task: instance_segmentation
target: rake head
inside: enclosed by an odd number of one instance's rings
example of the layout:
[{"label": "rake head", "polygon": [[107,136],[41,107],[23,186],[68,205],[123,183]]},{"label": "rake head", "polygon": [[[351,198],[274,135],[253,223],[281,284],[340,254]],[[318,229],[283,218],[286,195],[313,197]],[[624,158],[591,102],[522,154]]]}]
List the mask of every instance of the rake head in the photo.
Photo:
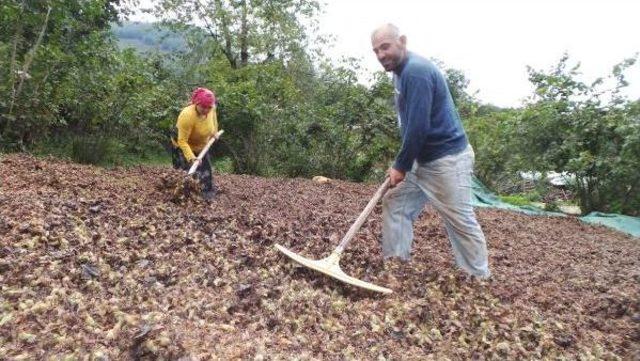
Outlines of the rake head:
[{"label": "rake head", "polygon": [[323,259],[317,260],[312,260],[301,256],[276,243],[275,247],[290,258],[303,266],[310,268],[323,273],[340,281],[365,289],[386,294],[394,292],[390,289],[357,279],[348,275],[342,271],[339,265],[339,253],[335,252]]}]

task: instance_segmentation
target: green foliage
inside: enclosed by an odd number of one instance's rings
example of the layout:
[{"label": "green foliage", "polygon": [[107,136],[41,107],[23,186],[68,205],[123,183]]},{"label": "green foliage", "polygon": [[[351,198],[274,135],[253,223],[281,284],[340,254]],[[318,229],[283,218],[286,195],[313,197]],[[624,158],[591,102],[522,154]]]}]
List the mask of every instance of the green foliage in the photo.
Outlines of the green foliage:
[{"label": "green foliage", "polygon": [[[123,162],[131,153],[141,157],[156,154],[160,143],[166,143],[171,128],[194,86],[208,86],[218,93],[220,124],[227,132],[217,151],[217,156],[232,160],[230,167],[236,172],[269,175],[308,176],[318,174],[339,178],[366,179],[376,167],[385,168],[397,138],[394,129],[395,117],[390,106],[391,87],[387,76],[380,76],[375,86],[369,89],[357,83],[353,62],[335,69],[327,65],[318,68],[305,52],[304,31],[297,17],[311,16],[318,5],[311,1],[283,2],[281,7],[258,3],[221,3],[229,11],[210,14],[216,25],[207,32],[191,27],[185,22],[173,24],[176,29],[182,27],[188,35],[187,53],[142,56],[132,50],[119,51],[102,21],[82,23],[70,17],[70,12],[95,10],[99,2],[81,2],[67,1],[48,18],[44,8],[27,19],[24,12],[1,12],[36,29],[43,23],[46,35],[40,43],[32,35],[31,44],[41,52],[31,68],[32,81],[28,82],[8,111],[4,102],[2,134],[5,150],[43,145],[40,149],[51,149],[51,143],[60,146],[60,152],[80,161],[94,163]],[[245,20],[242,14],[244,10],[263,19],[264,23],[251,23],[246,44],[240,36],[233,39],[229,48],[219,42],[230,29],[241,29]],[[3,62],[11,59],[9,37],[1,46]],[[123,37],[136,37],[129,26],[113,31]],[[157,40],[155,34],[168,35],[158,30],[147,38],[150,43]],[[162,6],[179,6],[181,2],[163,2]],[[5,29],[4,35],[10,36],[13,29]],[[10,88],[3,88],[3,94],[11,94]],[[66,29],[66,36],[56,29]],[[72,142],[69,134],[78,136]]]},{"label": "green foliage", "polygon": [[39,155],[52,155],[62,158],[67,158],[80,163],[91,164],[103,166],[122,166],[142,164],[168,164],[171,162],[170,155],[167,151],[158,145],[155,145],[146,149],[141,153],[136,153],[129,150],[131,145],[107,133],[103,134],[84,134],[80,135],[64,132],[57,133],[35,143],[29,150],[34,154]]},{"label": "green foliage", "polygon": [[640,126],[637,102],[631,102],[620,95],[620,89],[625,86],[624,70],[636,64],[634,58],[626,60],[615,67],[611,79],[616,85],[611,89],[600,90],[601,86],[607,82],[602,78],[591,84],[586,84],[577,80],[579,65],[568,67],[568,57],[564,56],[553,70],[547,73],[529,69],[530,79],[536,88],[536,93],[522,110],[494,113],[469,119],[467,128],[478,155],[477,161],[480,178],[495,188],[522,170],[544,172],[554,171],[574,173],[577,181],[571,185],[573,191],[578,195],[581,208],[585,213],[596,210],[637,215],[640,210],[640,173],[636,170],[640,160]]},{"label": "green foliage", "polygon": [[518,168],[512,164],[516,158],[513,151],[518,139],[511,136],[512,130],[516,128],[515,122],[518,112],[508,110],[475,116],[464,120],[465,128],[476,155],[476,164],[475,171],[477,176],[484,184],[493,189],[497,189],[501,192],[505,190],[506,186],[516,181]]},{"label": "green foliage", "polygon": [[212,166],[216,173],[231,174],[235,172],[233,166],[233,162],[231,158],[227,157],[215,157],[212,161]]},{"label": "green foliage", "polygon": [[580,204],[584,211],[601,210],[624,212],[638,212],[640,195],[636,189],[640,183],[640,176],[637,171],[637,165],[640,160],[640,152],[633,152],[639,149],[640,130],[637,114],[633,114],[630,103],[619,96],[619,89],[625,85],[621,76],[621,70],[634,64],[635,60],[626,61],[616,67],[614,74],[618,81],[612,92],[599,92],[596,86],[602,81],[590,86],[575,80],[578,67],[566,70],[566,56],[550,75],[530,70],[530,77],[536,88],[536,99],[524,110],[520,123],[523,137],[521,154],[525,151],[535,154],[529,162],[539,170],[567,171],[576,174],[576,182],[573,186],[580,199]]},{"label": "green foliage", "polygon": [[[39,142],[53,143],[50,138],[60,137],[66,139],[72,133],[80,139],[97,134],[116,141],[120,146],[105,146],[109,142],[91,141],[97,151],[93,160],[84,155],[86,149],[90,149],[89,143],[64,148],[66,155],[93,162],[103,159],[125,159],[131,154],[144,157],[158,153],[159,140],[164,140],[162,124],[172,109],[179,108],[176,93],[181,91],[166,63],[157,57],[142,58],[131,50],[119,51],[107,30],[111,21],[116,19],[109,8],[119,1],[56,1],[57,6],[46,9],[46,4],[14,3],[0,7],[0,17],[9,21],[12,27],[4,27],[8,23],[3,20],[0,36],[0,92],[0,137],[3,149],[16,150],[33,148]],[[120,152],[117,156],[106,153]]]},{"label": "green foliage", "polygon": [[558,202],[547,202],[549,203],[545,203],[545,205],[544,210],[550,212],[561,212],[561,210]]},{"label": "green foliage", "polygon": [[520,206],[530,205],[531,201],[526,197],[522,195],[504,195],[506,196],[501,196],[499,197],[501,201],[508,203],[513,205]]},{"label": "green foliage", "polygon": [[123,144],[120,144],[113,139],[101,136],[87,136],[74,139],[71,145],[71,155],[73,160],[80,163],[93,164],[103,164],[114,161],[111,157],[114,154],[119,153],[117,148],[121,148]]},{"label": "green foliage", "polygon": [[[103,75],[102,66],[112,63],[113,54],[110,50],[110,42],[104,31],[116,15],[114,8],[120,1],[69,1],[53,1],[50,7],[44,2],[25,2],[9,1],[0,8],[0,16],[3,20],[0,29],[0,66],[0,98],[5,100],[0,105],[0,135],[4,147],[11,149],[23,149],[48,132],[51,128],[67,126],[69,111],[75,111],[79,100],[75,93],[82,90],[84,95],[98,97],[109,92],[102,84],[97,84]],[[85,118],[92,114],[79,114]],[[77,111],[85,112],[86,108]]]},{"label": "green foliage", "polygon": [[153,14],[173,28],[191,32],[196,38],[200,38],[204,31],[208,38],[215,46],[215,51],[222,54],[232,68],[244,67],[254,62],[276,59],[287,61],[304,52],[306,45],[307,33],[303,24],[307,22],[313,26],[313,17],[319,10],[319,3],[314,0],[291,0],[261,1],[241,0],[237,1],[223,0],[160,0],[154,4]]},{"label": "green foliage", "polygon": [[469,81],[462,71],[456,69],[448,68],[442,62],[435,60],[438,65],[443,69],[447,80],[449,89],[457,109],[462,119],[466,119],[474,115],[478,109],[478,103],[473,94],[469,94],[467,90],[469,83]]},{"label": "green foliage", "polygon": [[[251,65],[238,69],[216,67],[214,84],[220,100],[219,115],[221,126],[227,133],[222,143],[224,150],[234,161],[234,168],[236,172],[266,175],[309,176],[319,174],[338,178],[365,179],[372,169],[388,159],[392,147],[387,147],[391,134],[395,140],[396,134],[388,129],[395,125],[394,115],[387,103],[391,96],[391,88],[387,78],[380,78],[380,83],[370,89],[357,84],[353,70],[325,68],[316,78],[311,74],[299,74],[294,78],[289,67],[275,61],[267,64]],[[300,81],[303,75],[307,81]]]},{"label": "green foliage", "polygon": [[[96,164],[129,164],[140,160],[167,161],[163,148],[177,117],[195,87],[206,86],[217,92],[218,118],[225,135],[214,148],[214,164],[219,171],[274,176],[306,177],[317,175],[361,181],[380,178],[399,149],[392,85],[388,74],[378,72],[369,88],[359,83],[356,75],[359,64],[351,58],[336,65],[309,49],[309,43],[324,44],[324,40],[309,31],[320,8],[314,0],[283,0],[274,2],[211,0],[162,0],[155,3],[154,13],[164,19],[165,27],[127,23],[110,31],[123,2],[116,0],[54,0],[46,2],[9,0],[0,4],[0,146],[2,151],[31,150],[69,156],[78,161]],[[640,103],[626,100],[619,91],[628,84],[623,74],[637,64],[634,57],[615,66],[610,78],[586,84],[578,80],[579,66],[570,67],[566,56],[549,73],[529,69],[530,79],[537,91],[521,109],[503,109],[481,104],[466,90],[469,82],[463,73],[442,64],[452,95],[476,153],[476,173],[482,181],[500,193],[520,192],[518,171],[565,171],[575,174],[578,181],[572,186],[584,211],[597,210],[637,215],[640,210],[640,171]],[[122,41],[135,41],[141,47],[162,49],[163,44],[173,51],[144,52],[139,49],[119,49],[114,34]],[[615,85],[602,91],[608,80]],[[542,197],[544,189],[535,189]],[[517,197],[512,202],[525,201]]]}]

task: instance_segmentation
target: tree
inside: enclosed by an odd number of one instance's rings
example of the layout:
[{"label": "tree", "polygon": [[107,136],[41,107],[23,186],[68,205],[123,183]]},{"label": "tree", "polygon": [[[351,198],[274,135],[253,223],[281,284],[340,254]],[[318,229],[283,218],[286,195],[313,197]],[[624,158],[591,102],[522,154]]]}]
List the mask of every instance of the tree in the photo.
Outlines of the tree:
[{"label": "tree", "polygon": [[303,21],[312,19],[319,10],[319,3],[314,0],[160,0],[152,10],[156,16],[174,27],[192,30],[203,29],[219,51],[224,55],[231,67],[235,69],[246,66],[251,62],[259,62],[278,58],[286,61],[296,54],[304,50],[307,37]]},{"label": "tree", "polygon": [[97,42],[98,46],[103,42],[103,37],[97,34],[109,27],[109,22],[117,19],[117,6],[121,4],[120,0],[101,0],[83,1],[77,0],[23,1],[7,0],[0,7],[0,87],[0,138],[5,147],[22,148],[32,142],[36,129],[41,129],[60,121],[59,105],[65,100],[57,96],[65,77],[65,66],[81,59],[78,50],[91,41]]},{"label": "tree", "polygon": [[579,73],[579,64],[569,68],[566,54],[550,73],[529,69],[530,79],[537,89],[518,121],[517,136],[520,148],[516,152],[526,164],[538,171],[570,172],[576,175],[576,181],[573,187],[578,195],[583,211],[588,212],[592,210],[611,211],[637,214],[640,200],[637,189],[640,179],[637,167],[640,157],[638,116],[632,103],[620,94],[620,89],[627,86],[624,76],[624,71],[634,65],[637,57],[627,59],[614,67],[611,77],[615,84],[613,88],[602,88],[606,81],[599,79],[590,85],[575,79]]}]

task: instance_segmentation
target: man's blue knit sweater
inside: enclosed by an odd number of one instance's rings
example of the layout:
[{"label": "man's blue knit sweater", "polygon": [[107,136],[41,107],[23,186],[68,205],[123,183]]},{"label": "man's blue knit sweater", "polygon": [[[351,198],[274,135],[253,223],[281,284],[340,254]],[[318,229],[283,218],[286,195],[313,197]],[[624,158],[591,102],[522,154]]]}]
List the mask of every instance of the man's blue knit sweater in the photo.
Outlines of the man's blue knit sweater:
[{"label": "man's blue knit sweater", "polygon": [[407,57],[394,72],[395,97],[402,139],[402,145],[395,161],[394,168],[406,172],[412,169],[414,161],[421,163],[435,160],[445,156],[457,153],[465,149],[469,144],[444,76],[432,62],[418,55],[409,52]]}]

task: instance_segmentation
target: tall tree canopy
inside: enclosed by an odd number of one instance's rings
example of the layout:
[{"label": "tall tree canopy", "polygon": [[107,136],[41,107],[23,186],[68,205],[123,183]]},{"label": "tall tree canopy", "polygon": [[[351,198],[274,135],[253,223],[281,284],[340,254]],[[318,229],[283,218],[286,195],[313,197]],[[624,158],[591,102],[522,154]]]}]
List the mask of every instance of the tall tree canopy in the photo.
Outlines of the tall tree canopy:
[{"label": "tall tree canopy", "polygon": [[311,24],[319,9],[319,2],[312,0],[160,0],[153,9],[153,13],[165,22],[179,27],[194,26],[205,30],[209,37],[215,41],[218,50],[222,52],[232,67],[237,68],[245,66],[251,61],[258,62],[274,58],[287,59],[304,50],[307,33],[304,24]]}]

